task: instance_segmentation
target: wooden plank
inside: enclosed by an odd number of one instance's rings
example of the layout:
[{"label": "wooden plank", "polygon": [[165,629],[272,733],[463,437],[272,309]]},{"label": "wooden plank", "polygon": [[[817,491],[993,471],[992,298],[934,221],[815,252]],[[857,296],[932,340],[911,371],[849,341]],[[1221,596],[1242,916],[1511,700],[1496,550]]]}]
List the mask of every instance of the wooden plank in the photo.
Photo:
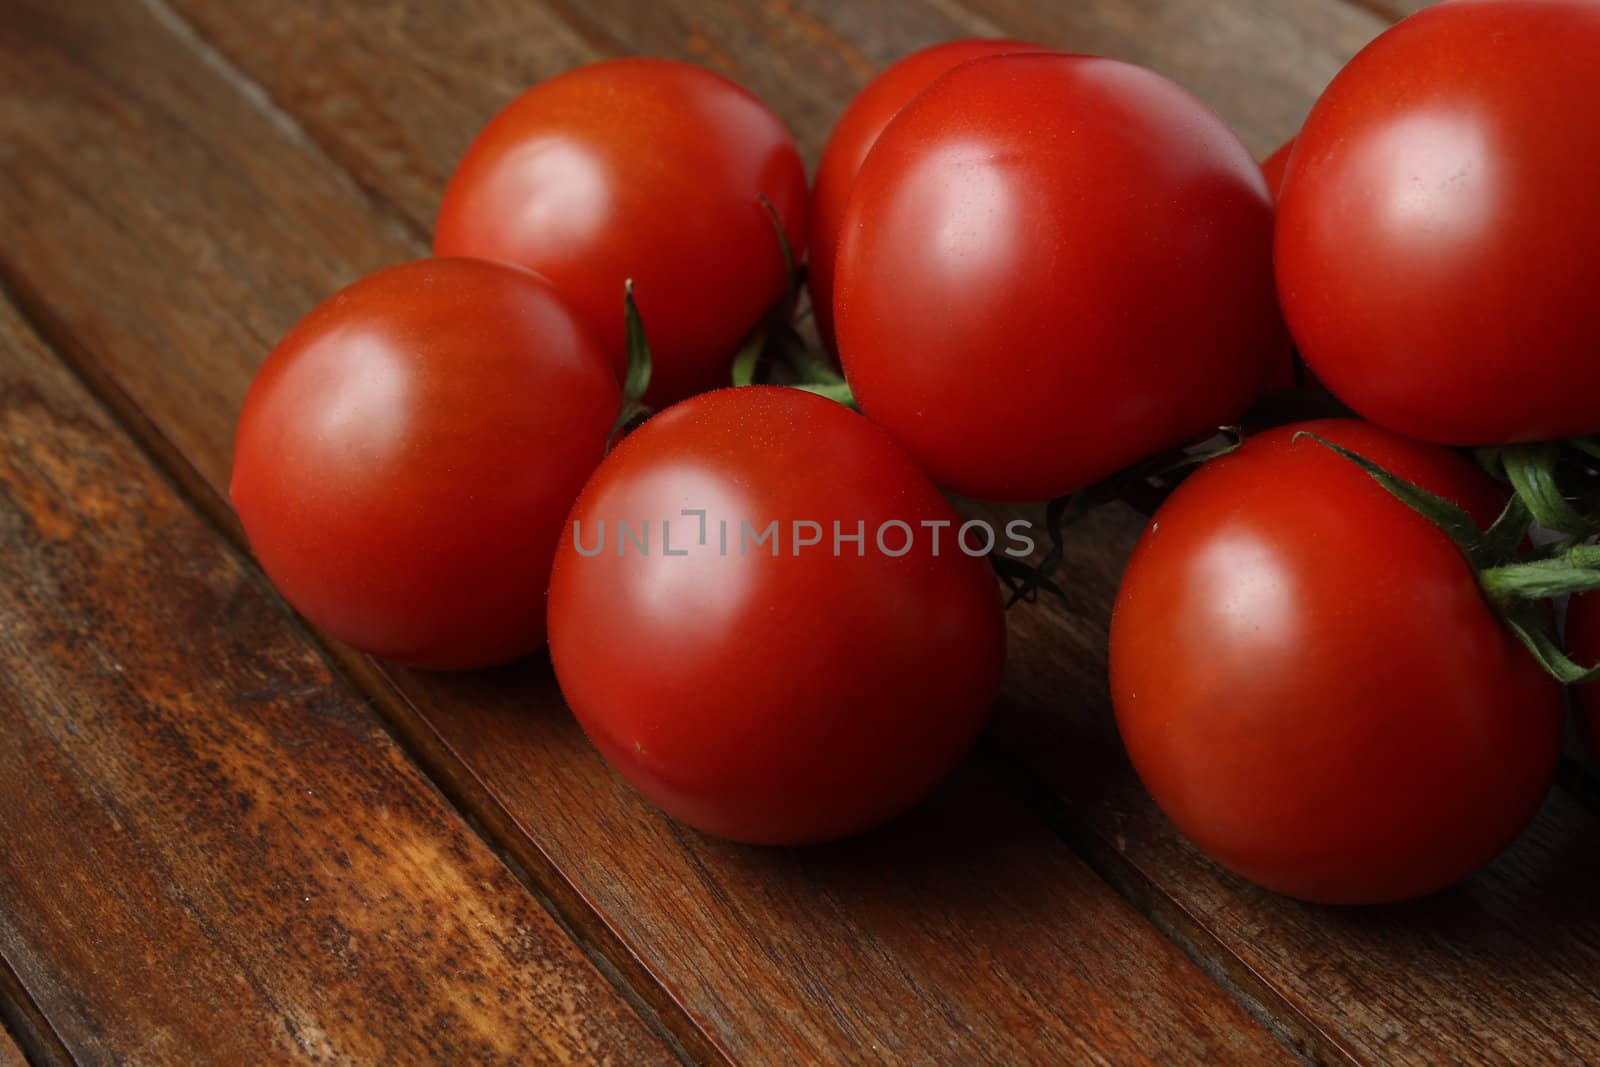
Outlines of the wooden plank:
[{"label": "wooden plank", "polygon": [[366,704],[335,678],[260,579],[195,516],[66,372],[0,303],[0,552],[8,567],[0,598],[0,790],[6,841],[0,852],[0,952],[67,1049],[80,1061],[245,1063],[297,1058],[367,1061],[668,1062],[671,1056],[533,897],[449,809],[392,742]]},{"label": "wooden plank", "polygon": [[[1592,1055],[1592,962],[1580,951],[1551,952],[1548,947],[1570,935],[1579,946],[1594,943],[1599,928],[1571,903],[1569,879],[1548,880],[1572,852],[1558,843],[1577,832],[1572,802],[1558,795],[1519,848],[1441,903],[1393,910],[1417,928],[1415,938],[1353,937],[1367,916],[1310,908],[1245,887],[1194,852],[1157,813],[1127,767],[1111,720],[1104,687],[1104,633],[1112,590],[1140,520],[1114,509],[1075,535],[1068,572],[1076,576],[1066,606],[1044,604],[1013,613],[1006,707],[993,733],[995,748],[1065,803],[1064,829],[1120,887],[1227,978],[1274,1006],[1318,1055],[1348,1054],[1381,1059],[1476,1057],[1484,1047],[1564,1059],[1580,1048]],[[834,114],[873,68],[934,39],[973,32],[1028,37],[1142,61],[1198,91],[1264,153],[1294,132],[1324,82],[1385,23],[1376,13],[1332,0],[1238,0],[1202,5],[1184,3],[1035,5],[1016,0],[897,5],[667,3],[648,7],[601,0],[567,13],[605,50],[637,49],[699,60],[738,78],[775,102],[813,160]],[[376,74],[357,68],[327,100],[299,95],[292,50],[263,63],[248,35],[254,21],[237,7],[178,0],[219,47],[292,107],[315,138],[343,152],[349,128],[408,121],[409,98],[369,94],[362,87]],[[436,58],[457,52],[448,34],[431,39]],[[1494,952],[1506,951],[1511,978],[1499,985]],[[444,171],[451,160],[442,144],[430,164]],[[1414,1053],[1404,1043],[1413,1027],[1424,1036]],[[1482,901],[1463,913],[1451,901]]]},{"label": "wooden plank", "polygon": [[1392,21],[1397,21],[1441,1],[1442,0],[1348,0],[1372,11],[1376,14]]},{"label": "wooden plank", "polygon": [[67,1067],[74,1062],[68,1050],[43,1016],[38,1007],[0,953],[0,1021],[26,1061],[38,1067]]},{"label": "wooden plank", "polygon": [[1138,5],[1138,16],[1129,15],[1130,5],[1110,1],[1043,6],[1023,0],[960,0],[977,21],[975,29],[1046,39],[1069,49],[1116,56],[1160,71],[1193,91],[1226,118],[1259,158],[1297,131],[1315,97],[1340,67],[1385,25],[1382,19],[1358,6],[1336,0],[1237,0],[1200,4],[1172,0]]},{"label": "wooden plank", "polygon": [[27,1062],[21,1050],[11,1035],[0,1027],[0,1067],[26,1067]]},{"label": "wooden plank", "polygon": [[[546,665],[541,662],[471,677],[394,673],[398,690],[377,694],[449,787],[467,800],[576,927],[591,935],[619,970],[660,979],[654,999],[695,1052],[783,1062],[873,1057],[918,1060],[1150,1058],[1279,1061],[1286,1051],[1009,796],[975,773],[961,776],[919,817],[849,846],[804,852],[760,851],[713,843],[667,822],[611,777],[560,703]],[[161,452],[169,449],[192,490],[215,502],[226,482],[229,424],[259,355],[312,301],[374,262],[416,254],[417,245],[215,62],[200,61],[181,30],[127,4],[94,13],[42,0],[20,5],[0,35],[0,91],[0,173],[11,193],[0,198],[0,270],[55,339]]]},{"label": "wooden plank", "polygon": [[[630,944],[648,945],[671,965],[662,976],[710,1033],[738,1038],[734,1053],[766,1059],[783,1050],[804,1060],[838,1049],[873,1049],[893,1060],[1032,1062],[1046,1052],[1063,1060],[1141,1058],[1157,1048],[1181,1059],[1219,1040],[1236,1045],[1224,1057],[1262,1055],[1253,1027],[1230,1037],[1215,1031],[1215,990],[1165,943],[1127,925],[1121,905],[1109,908],[1101,885],[1084,880],[1079,863],[985,773],[964,771],[911,817],[866,838],[824,848],[764,851],[715,841],[679,827],[627,795],[620,811],[598,802],[622,788],[575,730],[528,731],[528,705],[559,715],[559,695],[543,663],[456,680],[414,671],[400,675],[405,690],[428,705],[451,709],[449,743],[513,812],[543,814],[541,845],[569,858],[568,875],[589,889],[596,906]],[[609,853],[596,852],[586,816],[606,818]],[[1078,1000],[1079,1006],[1042,1004],[1036,991],[1047,987],[1053,1000]],[[1109,983],[1124,990],[1114,1006],[1101,1001]],[[1144,1034],[1130,1041],[1123,1028],[1135,1021]],[[1143,1008],[1120,1002],[1124,995],[1145,999]],[[748,981],[730,982],[730,962]],[[526,773],[535,758],[545,773]],[[1202,1045],[1191,1034],[1211,1031]]]}]

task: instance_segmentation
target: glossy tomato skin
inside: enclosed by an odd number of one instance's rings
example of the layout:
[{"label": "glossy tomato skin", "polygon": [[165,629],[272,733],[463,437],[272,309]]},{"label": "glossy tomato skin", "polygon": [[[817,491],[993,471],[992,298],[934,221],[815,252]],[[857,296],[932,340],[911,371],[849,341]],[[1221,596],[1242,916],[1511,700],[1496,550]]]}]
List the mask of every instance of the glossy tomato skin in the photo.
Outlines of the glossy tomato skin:
[{"label": "glossy tomato skin", "polygon": [[601,454],[620,405],[619,387],[606,355],[547,283],[521,268],[465,259],[435,259],[401,265],[364,278],[314,309],[275,348],[250,385],[237,430],[230,495],[255,553],[277,588],[307,619],[342,641],[388,659],[427,668],[462,669],[504,662],[536,651],[544,641],[544,593],[563,518]]},{"label": "glossy tomato skin", "polygon": [[[1600,594],[1590,593],[1572,597],[1569,605],[1566,623],[1569,654],[1580,664],[1589,666],[1600,663]],[[1579,705],[1584,717],[1585,734],[1593,760],[1600,765],[1600,682],[1590,682],[1578,690]]]},{"label": "glossy tomato skin", "polygon": [[755,97],[716,73],[665,59],[629,58],[593,63],[540,83],[516,98],[480,133],[456,168],[442,201],[434,238],[435,253],[511,261],[545,275],[581,314],[621,372],[625,369],[624,282],[634,278],[637,301],[653,346],[654,370],[648,401],[659,407],[697,391],[726,383],[731,359],[741,339],[785,292],[787,279],[777,233],[759,197],[772,203],[797,258],[804,253],[808,196],[803,164],[783,123]]},{"label": "glossy tomato skin", "polygon": [[[955,767],[980,730],[996,695],[1004,651],[1004,617],[990,566],[955,547],[956,525],[945,528],[937,556],[923,523],[961,521],[905,453],[878,427],[836,403],[795,389],[748,387],[704,394],[660,413],[623,441],[588,483],[572,514],[588,556],[579,553],[570,529],[558,550],[550,593],[550,649],[559,683],[582,726],[612,766],[648,799],[690,826],[731,839],[760,845],[816,842],[863,831],[910,808]],[[904,522],[920,535],[907,554],[893,558],[878,550],[875,531],[888,519]],[[621,537],[616,522],[651,521],[649,556]],[[823,544],[798,550],[789,534],[796,519],[820,524]],[[741,540],[745,521],[755,537],[773,520],[780,525],[778,550]],[[846,535],[865,523],[864,548],[845,543],[832,555],[835,520]],[[682,509],[705,510],[706,543],[699,543],[699,520]],[[721,555],[721,521],[728,520],[728,555]],[[891,528],[886,545],[900,551],[905,540]],[[665,554],[661,518],[673,553]]]},{"label": "glossy tomato skin", "polygon": [[1275,199],[1280,197],[1290,158],[1294,148],[1295,139],[1291,137],[1262,162],[1262,170],[1269,189]]},{"label": "glossy tomato skin", "polygon": [[904,57],[877,75],[852,101],[835,126],[824,149],[813,186],[810,223],[808,280],[816,324],[821,338],[830,349],[835,349],[832,308],[834,263],[849,193],[867,154],[888,122],[912,99],[936,79],[962,63],[975,58],[1019,52],[1049,51],[1041,46],[1008,39],[962,39],[930,46]]},{"label": "glossy tomato skin", "polygon": [[1463,506],[1484,526],[1497,515],[1503,496],[1492,481],[1455,453],[1407,441],[1367,423],[1332,420],[1269,431],[1198,471],[1163,504],[1135,549],[1115,603],[1110,644],[1111,686],[1118,724],[1134,766],[1161,808],[1204,852],[1254,882],[1301,899],[1338,905],[1396,901],[1438,891],[1488,862],[1527,825],[1552,782],[1560,750],[1562,693],[1486,605],[1466,559],[1444,533],[1396,500],[1357,466],[1295,431],[1308,428]]},{"label": "glossy tomato skin", "polygon": [[[1298,366],[1293,343],[1286,324],[1282,322],[1280,318],[1277,346],[1280,356],[1274,364],[1274,369],[1268,383],[1269,389],[1287,389],[1305,385],[1315,385],[1315,379],[1307,374],[1304,366]],[[1280,195],[1289,160],[1295,143],[1292,137],[1272,153],[1261,164],[1264,179],[1275,201]]]},{"label": "glossy tomato skin", "polygon": [[1477,445],[1576,436],[1600,431],[1600,261],[1600,127],[1590,103],[1600,92],[1600,6],[1587,0],[1461,0],[1422,11],[1380,36],[1339,74],[1313,109],[1300,136],[1281,202],[1276,266],[1286,314],[1305,360],[1332,391],[1358,413],[1410,437],[1446,444]]},{"label": "glossy tomato skin", "polygon": [[864,412],[893,432],[938,483],[965,495],[998,501],[1059,496],[1238,417],[1259,394],[1282,353],[1271,267],[1272,205],[1259,167],[1221,119],[1178,86],[1142,68],[1094,57],[1018,54],[972,60],[940,78],[892,119],[865,162],[852,191],[839,250],[834,307],[843,367]]}]

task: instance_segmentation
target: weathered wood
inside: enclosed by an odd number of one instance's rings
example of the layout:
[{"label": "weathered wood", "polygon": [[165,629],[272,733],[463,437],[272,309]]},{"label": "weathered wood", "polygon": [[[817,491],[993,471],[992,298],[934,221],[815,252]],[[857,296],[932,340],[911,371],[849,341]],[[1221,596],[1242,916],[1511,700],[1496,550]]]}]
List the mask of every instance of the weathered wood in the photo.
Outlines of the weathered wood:
[{"label": "weathered wood", "polygon": [[75,1061],[50,1025],[0,952],[0,1022],[25,1061],[37,1067],[67,1067]]},{"label": "weathered wood", "polygon": [[[1006,793],[975,772],[959,776],[930,808],[881,833],[835,849],[793,852],[744,849],[699,838],[654,813],[609,774],[560,703],[544,662],[466,677],[394,672],[398,690],[374,689],[400,729],[578,927],[623,973],[655,976],[660,994],[644,990],[694,1051],[776,1062],[884,1057],[915,1061],[1003,1059],[1275,1061],[1286,1051]],[[312,301],[376,262],[417,254],[416,243],[222,68],[198,59],[182,29],[127,4],[93,12],[40,0],[12,5],[0,41],[0,170],[8,193],[0,197],[0,272],[112,403],[176,461],[187,488],[213,501],[226,483],[231,419],[259,355]],[[319,35],[352,28],[341,8],[327,11]]]},{"label": "weathered wood", "polygon": [[27,1062],[21,1050],[8,1032],[0,1027],[0,1067],[26,1067]]},{"label": "weathered wood", "polygon": [[1267,154],[1298,129],[1315,97],[1349,57],[1384,27],[1381,19],[1355,5],[1334,0],[1231,0],[1209,3],[1162,2],[1133,5],[1111,2],[1041,5],[1022,0],[963,0],[963,7],[980,18],[983,27],[1013,35],[1046,38],[1068,49],[1117,56],[1158,70],[1187,87],[1223,115],[1258,156]]},{"label": "weathered wood", "polygon": [[[567,871],[629,944],[650,946],[654,969],[703,1026],[738,1056],[808,1058],[868,1047],[891,1059],[1014,1062],[1139,1057],[1157,1049],[1182,1059],[1219,1040],[1214,1030],[1202,1045],[1191,1034],[1213,1028],[1215,990],[1163,943],[1158,948],[1082,876],[1078,863],[984,773],[964,771],[911,817],[866,838],[825,848],[765,851],[719,842],[682,828],[626,794],[626,804],[601,803],[624,786],[592,756],[582,735],[571,729],[529,731],[528,714],[566,719],[546,664],[531,663],[470,679],[397,671],[401,686],[427,706],[449,708],[448,742],[518,817],[543,816],[541,845],[569,858]],[[1253,1024],[1224,1057],[1261,1055]],[[593,822],[599,818],[610,853],[596,852]],[[1136,1018],[1140,1036],[1124,1032]],[[1102,999],[1116,986],[1116,1004]],[[1147,1000],[1136,1009],[1124,997]]]},{"label": "weathered wood", "polygon": [[8,577],[0,586],[0,792],[5,845],[0,851],[0,950],[60,1039],[80,1062],[252,1063],[291,1057],[380,1062],[670,1060],[668,1053],[561,929],[406,760],[363,700],[338,681],[260,579],[195,516],[76,383],[0,303],[0,551]]},{"label": "weathered wood", "polygon": [[[1128,769],[1110,719],[1104,688],[1104,631],[1112,588],[1138,523],[1125,512],[1110,511],[1074,536],[1069,603],[1014,611],[1006,706],[993,733],[995,750],[1064,804],[1065,833],[1094,857],[1097,866],[1220,973],[1264,1001],[1320,1056],[1470,1058],[1520,1048],[1528,1055],[1570,1060],[1578,1049],[1593,1057],[1593,962],[1583,952],[1548,952],[1546,945],[1570,936],[1579,947],[1600,941],[1596,925],[1571,903],[1570,849],[1560,843],[1581,831],[1583,814],[1559,794],[1527,838],[1485,874],[1440,901],[1406,908],[1382,936],[1356,937],[1374,919],[1301,905],[1250,889],[1198,856],[1156,812]],[[968,0],[962,5],[739,4],[671,2],[648,7],[603,0],[569,9],[565,16],[602,50],[648,50],[705,62],[746,83],[775,103],[812,159],[842,103],[872,70],[912,47],[957,34],[1003,33],[1120,55],[1155,67],[1194,89],[1233,123],[1259,152],[1292,134],[1325,80],[1385,22],[1366,6],[1326,1],[1035,5],[1016,0]],[[305,72],[285,43],[268,63],[251,37],[247,6],[176,0],[218,46],[291,108],[315,138],[336,153],[358,153],[351,130],[415,121],[410,96],[377,95],[364,88],[377,74],[357,64],[327,93],[313,100],[298,90]],[[421,228],[429,216],[428,200],[381,176],[373,186],[407,207]],[[474,729],[452,733],[473,763],[495,759],[476,745]],[[447,35],[432,37],[437,63],[457,50]],[[448,170],[448,145],[429,147],[431,167]],[[1503,951],[1510,969],[1504,983],[1493,961]],[[1403,923],[1413,928],[1412,938],[1385,936]],[[1414,1030],[1423,1036],[1415,1052],[1405,1043]],[[501,101],[484,99],[486,117]]]}]

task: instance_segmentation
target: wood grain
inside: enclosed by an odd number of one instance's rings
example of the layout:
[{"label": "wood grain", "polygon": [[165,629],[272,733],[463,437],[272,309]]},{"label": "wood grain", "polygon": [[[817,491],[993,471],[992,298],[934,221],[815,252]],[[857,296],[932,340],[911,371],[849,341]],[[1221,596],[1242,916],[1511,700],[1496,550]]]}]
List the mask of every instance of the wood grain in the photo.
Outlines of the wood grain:
[{"label": "wood grain", "polygon": [[[894,1061],[994,1062],[1141,1058],[1155,1048],[1180,1059],[1199,1054],[1252,1057],[1264,1054],[1253,1024],[1227,1038],[1217,1032],[1216,992],[1165,942],[1152,942],[1057,843],[990,775],[963,771],[916,814],[864,839],[824,848],[762,851],[715,841],[678,826],[640,803],[590,752],[575,729],[528,730],[528,714],[567,720],[546,664],[530,663],[465,679],[397,671],[407,693],[451,718],[444,732],[457,755],[520,817],[542,816],[540,844],[568,858],[567,871],[629,944],[649,946],[659,978],[736,1057],[771,1058],[782,1050],[803,1060],[863,1048]],[[596,851],[595,819],[602,819],[607,852]]]},{"label": "wood grain", "polygon": [[[1592,864],[1572,864],[1573,840],[1594,840],[1583,812],[1559,793],[1526,838],[1487,872],[1435,903],[1373,913],[1345,913],[1307,907],[1248,888],[1195,853],[1156,812],[1126,766],[1104,692],[1104,629],[1112,590],[1139,520],[1114,509],[1074,535],[1069,602],[1014,611],[1006,704],[992,737],[995,752],[1063,804],[1063,832],[1093,856],[1097,866],[1226,978],[1269,1003],[1317,1055],[1393,1060],[1531,1056],[1562,1060],[1600,1055],[1593,1037],[1596,924],[1574,902],[1593,889]],[[914,47],[957,34],[1005,33],[1125,56],[1161,70],[1199,92],[1263,152],[1292,134],[1327,77],[1385,24],[1375,11],[1331,1],[1039,5],[1007,0],[898,5],[667,3],[648,7],[604,0],[565,9],[577,31],[603,51],[648,50],[700,61],[738,78],[776,104],[813,160],[833,116],[870,71]],[[355,64],[337,88],[314,100],[300,89],[307,70],[293,62],[262,63],[241,7],[177,0],[209,39],[289,106],[313,137],[341,157],[360,154],[349,128],[409,121],[410,97],[366,92],[376,72]],[[373,185],[425,226],[432,208],[427,198],[380,177]],[[484,726],[450,734],[473,766],[492,779],[495,754],[480,747]],[[424,147],[440,174],[450,165],[449,145]],[[457,50],[447,33],[429,38],[437,58]],[[516,44],[506,40],[498,66],[508,66]],[[482,99],[485,117],[503,100]]]},{"label": "wood grain", "polygon": [[[1006,793],[977,772],[960,775],[930,808],[882,833],[836,849],[790,852],[743,849],[698,838],[651,811],[608,772],[562,707],[544,662],[467,677],[393,672],[396,690],[377,693],[438,773],[476,809],[572,922],[624,973],[655,976],[662,1008],[695,1051],[763,1062],[871,1059],[917,1061],[1028,1060],[1283,1060],[1286,1051]],[[186,485],[214,502],[226,483],[230,422],[254,365],[274,337],[319,297],[365,268],[419,251],[402,226],[329,165],[320,153],[156,9],[119,5],[93,14],[43,0],[13,6],[0,39],[0,174],[13,192],[0,198],[0,269],[55,341],[161,453],[170,449]]]},{"label": "wood grain", "polygon": [[26,1067],[27,1062],[21,1050],[10,1034],[0,1027],[0,1067]]},{"label": "wood grain", "polygon": [[669,1061],[666,1051],[524,888],[449,809],[392,742],[366,704],[337,681],[261,581],[182,502],[71,378],[0,303],[0,547],[8,573],[0,594],[0,799],[6,847],[0,850],[0,953],[79,1062],[244,1063],[294,1058],[376,1062]]}]

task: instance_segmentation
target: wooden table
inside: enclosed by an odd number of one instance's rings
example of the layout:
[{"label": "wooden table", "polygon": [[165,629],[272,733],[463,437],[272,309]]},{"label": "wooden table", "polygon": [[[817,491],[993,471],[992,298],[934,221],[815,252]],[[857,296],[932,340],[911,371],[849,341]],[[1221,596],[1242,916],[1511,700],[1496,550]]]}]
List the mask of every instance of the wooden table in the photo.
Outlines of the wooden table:
[{"label": "wooden table", "polygon": [[249,559],[225,497],[234,417],[252,372],[276,338],[316,301],[368,270],[420,255],[451,162],[490,113],[525,85],[584,60],[637,51],[695,60],[747,84],[786,118],[813,164],[834,117],[873,72],[908,50],[948,37],[1005,34],[1131,59],[1169,74],[1215,105],[1261,153],[1291,134],[1337,66],[1399,14],[1380,0],[899,0],[892,4],[819,0],[461,0],[453,4],[323,0],[0,0],[0,920],[0,1061],[115,1063],[694,1061],[722,1062],[1556,1061],[1600,1061],[1600,793],[1573,767],[1525,838],[1483,874],[1427,903],[1342,912],[1294,903],[1247,886],[1198,855],[1155,811],[1124,762],[1106,703],[1103,656],[1109,595],[1138,520],[1113,508],[1073,535],[1068,602],[1018,608],[1003,706],[977,755],[925,807],[883,831],[830,848],[758,851],[703,838],[654,812],[608,771],[563,707],[545,660],[467,676],[429,675],[378,664],[322,639],[290,614]]}]

